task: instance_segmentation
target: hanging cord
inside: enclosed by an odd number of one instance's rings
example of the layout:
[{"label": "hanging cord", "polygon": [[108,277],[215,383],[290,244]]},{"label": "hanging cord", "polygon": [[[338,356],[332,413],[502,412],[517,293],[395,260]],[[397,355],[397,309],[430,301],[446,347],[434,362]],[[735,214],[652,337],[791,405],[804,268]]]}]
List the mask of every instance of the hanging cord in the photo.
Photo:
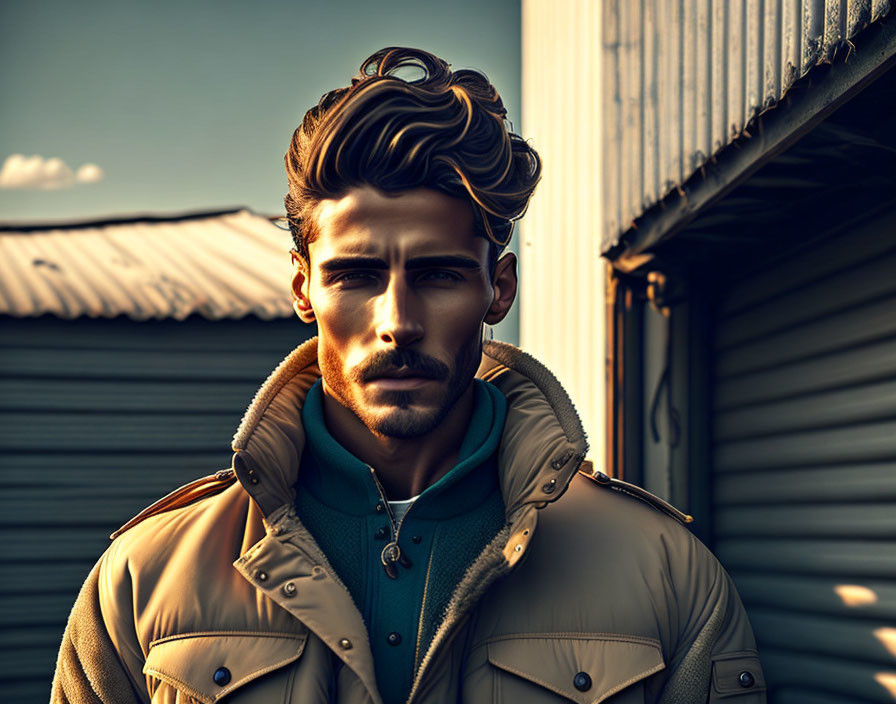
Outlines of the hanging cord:
[{"label": "hanging cord", "polygon": [[658,422],[659,406],[662,393],[666,392],[666,409],[670,432],[670,436],[668,444],[671,450],[679,446],[681,431],[680,416],[672,401],[671,378],[671,368],[673,355],[671,325],[671,308],[668,294],[669,282],[667,276],[659,271],[650,271],[647,277],[648,285],[646,291],[647,297],[654,309],[664,317],[666,322],[664,343],[665,351],[665,366],[655,389],[650,406],[649,418],[652,438],[655,444],[662,440]]},{"label": "hanging cord", "polygon": [[662,439],[658,419],[662,397],[665,393],[666,405],[665,409],[667,418],[669,434],[666,444],[669,450],[666,471],[666,496],[671,498],[672,461],[673,451],[679,446],[681,438],[681,426],[680,413],[673,403],[671,381],[672,351],[671,318],[670,310],[667,308],[660,311],[666,319],[665,332],[665,366],[655,388],[650,406],[649,420],[651,435],[654,443],[659,443]]}]

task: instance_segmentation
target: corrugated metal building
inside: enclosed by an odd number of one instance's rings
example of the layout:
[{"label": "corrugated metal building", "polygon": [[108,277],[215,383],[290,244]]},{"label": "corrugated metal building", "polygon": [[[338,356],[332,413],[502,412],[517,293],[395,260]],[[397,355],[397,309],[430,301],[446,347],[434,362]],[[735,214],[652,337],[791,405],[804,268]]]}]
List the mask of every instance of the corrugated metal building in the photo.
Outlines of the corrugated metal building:
[{"label": "corrugated metal building", "polygon": [[[879,22],[890,12],[891,0],[697,0],[690,2],[647,0],[641,3],[605,0],[603,31],[604,108],[605,112],[603,249],[611,253],[633,237],[632,226],[637,219],[639,242],[671,234],[674,228],[706,204],[706,199],[731,183],[793,136],[791,129],[773,133],[752,133],[747,126],[757,116],[780,103],[797,81],[819,65],[828,64],[838,57],[842,63],[873,61],[871,57],[854,55],[853,39],[870,24]],[[677,190],[684,202],[664,203],[664,222],[646,234],[641,219],[647,211]],[[837,97],[819,89],[812,94],[809,114],[820,119],[823,108],[835,105]],[[726,159],[722,175],[713,166],[721,151],[733,143],[747,149],[746,155]],[[706,174],[693,185],[713,181],[705,186],[688,188],[691,176],[702,171]]]},{"label": "corrugated metal building", "polygon": [[608,313],[611,363],[607,468],[662,495],[697,517],[695,531],[716,553],[737,583],[755,630],[769,686],[769,701],[776,704],[892,702],[896,696],[896,208],[896,30],[889,2],[866,0],[740,0],[685,3],[648,0],[642,3],[605,2],[603,20],[604,100],[604,182],[603,253],[614,265]]},{"label": "corrugated metal building", "polygon": [[230,465],[230,440],[257,387],[294,346],[313,333],[293,316],[289,292],[289,234],[272,225],[269,220],[244,210],[165,218],[149,217],[61,226],[0,226],[0,473],[4,489],[0,501],[0,550],[4,567],[0,583],[0,699],[24,703],[46,702],[62,630],[82,580],[109,542],[108,535],[146,505],[184,483]]}]

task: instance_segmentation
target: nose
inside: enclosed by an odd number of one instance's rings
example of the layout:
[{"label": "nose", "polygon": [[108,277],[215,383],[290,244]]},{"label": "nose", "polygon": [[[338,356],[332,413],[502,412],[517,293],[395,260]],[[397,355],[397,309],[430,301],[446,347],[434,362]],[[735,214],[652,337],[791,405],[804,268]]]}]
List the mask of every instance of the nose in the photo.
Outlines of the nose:
[{"label": "nose", "polygon": [[420,340],[423,336],[423,326],[419,318],[412,292],[400,275],[399,277],[390,277],[389,285],[377,300],[377,319],[376,334],[381,341],[400,347],[406,346]]}]

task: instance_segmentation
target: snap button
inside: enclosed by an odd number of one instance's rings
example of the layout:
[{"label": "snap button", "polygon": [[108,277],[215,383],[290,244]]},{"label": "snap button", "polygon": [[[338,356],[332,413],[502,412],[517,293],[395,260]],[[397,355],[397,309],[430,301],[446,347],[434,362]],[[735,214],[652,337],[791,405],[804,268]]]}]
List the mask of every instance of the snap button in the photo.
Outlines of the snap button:
[{"label": "snap button", "polygon": [[580,691],[584,692],[590,689],[592,685],[592,679],[586,672],[579,672],[574,676],[573,683],[575,688]]},{"label": "snap button", "polygon": [[213,676],[213,680],[215,684],[222,687],[226,685],[230,682],[231,678],[231,673],[228,668],[224,667],[220,667],[214,672]]},{"label": "snap button", "polygon": [[382,526],[376,530],[375,534],[375,538],[382,540],[386,538],[389,532],[387,527]]},{"label": "snap button", "polygon": [[256,578],[259,582],[263,582],[267,581],[269,576],[266,572],[262,571],[258,571],[256,574]]},{"label": "snap button", "polygon": [[755,683],[755,679],[752,674],[748,671],[744,671],[739,674],[738,678],[738,682],[742,687],[747,688],[752,687]]},{"label": "snap button", "polygon": [[385,506],[382,502],[378,502],[375,507],[376,512],[381,513],[385,510]]},{"label": "snap button", "polygon": [[400,644],[402,639],[400,635],[396,632],[390,632],[387,637],[387,641],[390,646],[396,646]]},{"label": "snap button", "polygon": [[548,494],[552,493],[555,489],[556,485],[556,479],[552,479],[544,485],[543,484],[542,491]]},{"label": "snap button", "polygon": [[283,585],[282,591],[287,597],[291,597],[295,595],[297,591],[296,586],[294,582],[290,581]]},{"label": "snap button", "polygon": [[339,646],[344,650],[349,650],[353,647],[352,642],[348,639],[344,638],[339,641]]},{"label": "snap button", "polygon": [[563,456],[558,458],[557,458],[551,462],[552,469],[558,470],[562,468],[572,457],[574,453],[568,453]]},{"label": "snap button", "polygon": [[414,535],[413,537],[412,535],[412,542],[415,544],[420,544],[422,540],[422,537],[418,535]]}]

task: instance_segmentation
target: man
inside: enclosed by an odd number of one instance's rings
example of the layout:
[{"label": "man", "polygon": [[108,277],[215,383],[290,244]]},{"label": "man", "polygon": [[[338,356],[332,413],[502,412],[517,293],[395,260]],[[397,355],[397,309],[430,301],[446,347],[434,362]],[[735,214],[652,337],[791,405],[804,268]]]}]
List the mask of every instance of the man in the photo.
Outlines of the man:
[{"label": "man", "polygon": [[510,345],[483,341],[483,326],[504,319],[516,295],[515,257],[501,254],[541,175],[536,152],[506,127],[501,99],[482,74],[451,70],[442,60],[418,50],[391,48],[370,56],[350,86],[325,95],[296,131],[286,157],[289,187],[285,205],[295,240],[293,302],[300,319],[318,324],[319,337],[295,349],[261,387],[234,438],[233,468],[178,490],[126,524],[83,586],[63,639],[52,696],[54,702],[479,702],[763,702],[764,685],[749,624],[729,578],[708,551],[680,524],[681,514],[646,492],[606,477],[577,474],[587,448],[582,426],[565,391],[545,367]]}]

